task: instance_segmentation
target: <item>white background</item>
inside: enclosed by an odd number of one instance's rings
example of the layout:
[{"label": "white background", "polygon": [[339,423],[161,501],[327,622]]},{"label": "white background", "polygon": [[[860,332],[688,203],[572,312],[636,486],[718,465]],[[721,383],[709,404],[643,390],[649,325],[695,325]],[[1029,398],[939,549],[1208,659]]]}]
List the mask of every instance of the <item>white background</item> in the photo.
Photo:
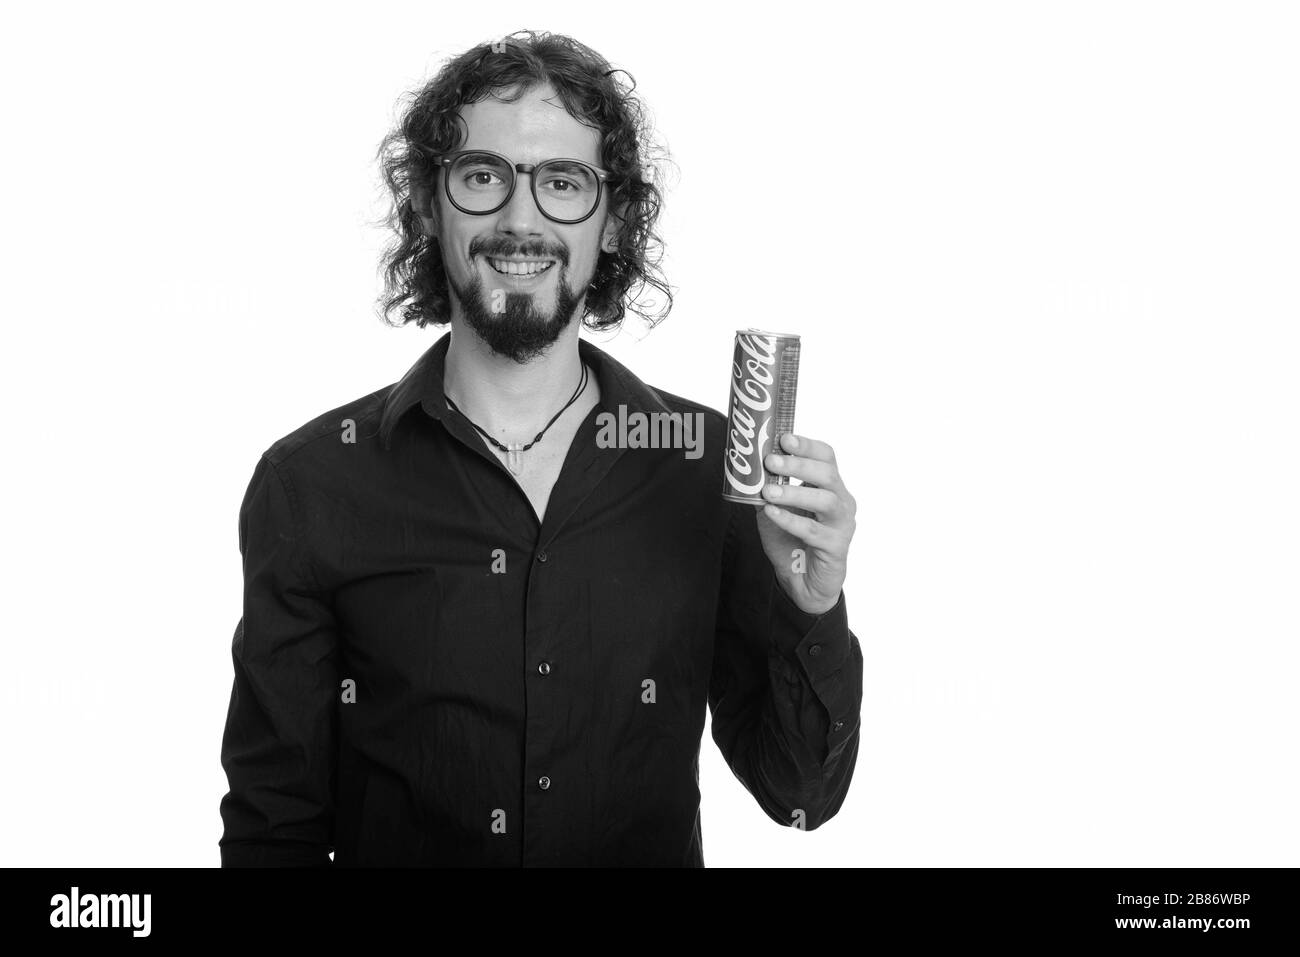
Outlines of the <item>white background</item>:
[{"label": "white background", "polygon": [[1300,32],[1291,5],[1258,3],[559,4],[484,4],[53,4],[9,10],[0,53],[5,490],[0,864],[215,866],[219,860],[220,741],[232,683],[230,644],[242,604],[236,510],[261,451],[311,417],[395,381],[440,332],[386,328],[374,314],[382,205],[374,153],[406,93],[467,46],[525,27],[571,33],[634,74],[676,163],[663,224],[678,304],[664,325],[594,339],[651,384],[725,410],[732,331],[749,325],[799,332],[805,342],[796,430],[831,441],[860,510],[845,594],[866,661],[861,752],[841,813],[815,833],[779,827],[763,815],[705,737],[700,768],[707,865],[1296,866],[1300,844],[1297,816],[1298,337]]}]

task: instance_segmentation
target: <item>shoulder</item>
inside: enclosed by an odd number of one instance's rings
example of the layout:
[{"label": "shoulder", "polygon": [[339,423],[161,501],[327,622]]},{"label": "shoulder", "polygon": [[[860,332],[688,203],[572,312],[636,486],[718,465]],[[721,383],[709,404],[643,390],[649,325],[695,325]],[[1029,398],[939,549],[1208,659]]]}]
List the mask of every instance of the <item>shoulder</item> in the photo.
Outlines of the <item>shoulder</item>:
[{"label": "shoulder", "polygon": [[673,411],[680,412],[696,412],[703,413],[707,419],[713,419],[720,423],[725,421],[725,414],[707,405],[679,396],[657,387],[647,386],[652,391]]},{"label": "shoulder", "polygon": [[720,455],[722,444],[720,440],[725,433],[727,417],[724,413],[705,404],[680,396],[659,388],[646,385],[648,389],[658,396],[671,413],[690,417],[702,425],[710,447],[717,449]]},{"label": "shoulder", "polygon": [[365,396],[350,401],[320,414],[273,442],[263,455],[277,470],[295,460],[318,460],[349,446],[367,444],[376,440],[381,416],[388,396],[396,384],[391,384]]}]

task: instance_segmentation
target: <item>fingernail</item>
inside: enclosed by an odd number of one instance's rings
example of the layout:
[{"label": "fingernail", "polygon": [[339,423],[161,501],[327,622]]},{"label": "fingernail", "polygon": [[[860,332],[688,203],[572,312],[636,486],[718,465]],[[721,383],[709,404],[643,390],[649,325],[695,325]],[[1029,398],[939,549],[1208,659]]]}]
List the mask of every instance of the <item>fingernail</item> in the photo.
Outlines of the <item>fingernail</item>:
[{"label": "fingernail", "polygon": [[770,497],[776,498],[782,496],[782,487],[778,484],[770,483],[765,486]]}]

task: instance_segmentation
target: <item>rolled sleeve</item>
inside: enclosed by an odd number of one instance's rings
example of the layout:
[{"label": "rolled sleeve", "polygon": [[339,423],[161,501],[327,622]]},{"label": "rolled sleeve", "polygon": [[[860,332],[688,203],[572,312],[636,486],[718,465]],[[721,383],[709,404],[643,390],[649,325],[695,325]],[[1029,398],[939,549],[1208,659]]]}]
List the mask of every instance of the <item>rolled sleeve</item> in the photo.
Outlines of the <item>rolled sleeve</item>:
[{"label": "rolled sleeve", "polygon": [[825,742],[828,758],[834,758],[858,730],[862,697],[863,662],[859,641],[848,626],[846,600],[842,590],[835,607],[820,615],[811,615],[798,608],[786,593],[772,571],[769,587],[773,596],[769,627],[775,651],[800,670],[828,714]]},{"label": "rolled sleeve", "polygon": [[714,738],[739,779],[773,820],[811,830],[834,815],[845,798],[856,760],[860,727],[863,663],[859,642],[848,627],[845,595],[842,591],[835,607],[820,615],[805,614],[785,593],[763,549],[753,507],[736,504],[727,537],[710,690]]}]

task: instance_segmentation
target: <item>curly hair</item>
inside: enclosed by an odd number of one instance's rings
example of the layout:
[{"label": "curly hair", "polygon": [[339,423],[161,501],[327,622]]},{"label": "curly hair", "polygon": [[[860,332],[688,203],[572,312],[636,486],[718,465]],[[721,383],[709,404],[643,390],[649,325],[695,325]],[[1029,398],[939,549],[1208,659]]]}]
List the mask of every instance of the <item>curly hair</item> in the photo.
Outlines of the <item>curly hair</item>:
[{"label": "curly hair", "polygon": [[[438,239],[424,233],[412,202],[435,197],[438,168],[429,157],[458,148],[464,128],[458,109],[491,96],[512,103],[537,86],[551,84],[571,116],[601,132],[601,165],[612,174],[609,210],[621,210],[615,252],[600,251],[592,284],[587,289],[583,324],[595,332],[619,327],[628,308],[652,327],[666,317],[672,306],[672,292],[660,268],[664,242],[656,229],[662,202],[660,161],[667,153],[652,141],[653,131],[646,108],[634,94],[635,80],[623,70],[617,70],[592,49],[565,35],[519,31],[500,41],[481,44],[447,61],[432,80],[405,98],[411,100],[394,129],[385,136],[376,155],[392,204],[380,223],[397,235],[384,249],[380,267],[385,290],[377,302],[380,316],[390,326],[444,324],[451,319],[451,296]],[[658,290],[664,301],[638,302],[647,289]],[[617,73],[624,73],[632,83],[627,89],[614,80]]]}]

